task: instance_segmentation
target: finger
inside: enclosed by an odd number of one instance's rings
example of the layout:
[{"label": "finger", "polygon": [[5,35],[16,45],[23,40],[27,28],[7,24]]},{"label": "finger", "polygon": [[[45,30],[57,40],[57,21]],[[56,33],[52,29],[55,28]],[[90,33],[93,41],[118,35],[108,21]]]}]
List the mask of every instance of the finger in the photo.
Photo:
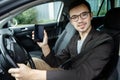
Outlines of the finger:
[{"label": "finger", "polygon": [[48,38],[46,31],[44,29],[44,38],[43,42],[46,44],[47,44]]},{"label": "finger", "polygon": [[17,64],[19,67],[19,73],[21,69],[22,72],[22,70],[27,68],[27,69],[31,67],[26,66],[28,65],[22,64]]},{"label": "finger", "polygon": [[18,79],[21,78],[20,74],[14,73],[13,73],[10,75]]},{"label": "finger", "polygon": [[20,80],[22,79],[16,78],[14,79],[16,80]]},{"label": "finger", "polygon": [[34,41],[34,31],[32,31],[32,38]]},{"label": "finger", "polygon": [[25,66],[25,64],[23,64],[17,63],[18,66],[21,67]]},{"label": "finger", "polygon": [[34,31],[32,31],[32,34],[34,34]]},{"label": "finger", "polygon": [[20,69],[19,71],[19,68],[12,68],[8,70],[8,73],[19,73]]},{"label": "finger", "polygon": [[18,68],[10,68],[8,71],[8,73],[19,73],[20,72],[20,68],[25,65],[23,64],[18,64],[20,63],[16,64],[20,67]]},{"label": "finger", "polygon": [[24,80],[21,78],[15,78],[15,80]]},{"label": "finger", "polygon": [[44,29],[44,34],[47,39],[47,33]]}]

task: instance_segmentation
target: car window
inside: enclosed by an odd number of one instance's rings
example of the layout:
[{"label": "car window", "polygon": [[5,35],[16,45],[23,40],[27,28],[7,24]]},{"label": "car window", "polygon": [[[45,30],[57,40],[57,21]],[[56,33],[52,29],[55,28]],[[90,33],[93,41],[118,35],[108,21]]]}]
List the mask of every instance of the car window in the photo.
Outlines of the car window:
[{"label": "car window", "polygon": [[[111,4],[110,6],[110,0],[86,0],[89,2],[94,16],[104,16],[106,13],[111,7],[110,8]],[[120,0],[114,0],[115,2],[114,6],[115,4],[115,7],[120,7]],[[94,4],[94,5],[93,6],[93,4]]]},{"label": "car window", "polygon": [[[105,15],[105,14],[107,11],[107,6],[106,3],[107,5],[107,0],[104,0],[104,3],[103,0],[87,0],[90,4],[92,11],[94,16],[101,16]],[[100,10],[99,14],[98,15],[99,8]],[[102,3],[103,1],[103,5]],[[100,6],[102,5],[102,7]],[[93,4],[94,4],[94,5],[93,6]],[[100,8],[101,7],[101,10]]]},{"label": "car window", "polygon": [[27,10],[23,12],[15,17],[13,18],[15,19],[10,20],[9,24],[10,22],[10,25],[14,26],[13,25],[21,26],[22,25],[26,25],[30,24],[28,25],[33,24],[44,24],[56,22],[59,22],[60,16],[62,12],[63,7],[63,3],[59,1],[55,2],[52,2],[44,4],[38,5]]},{"label": "car window", "polygon": [[120,0],[114,0],[116,1],[115,6],[116,7],[120,7]]}]

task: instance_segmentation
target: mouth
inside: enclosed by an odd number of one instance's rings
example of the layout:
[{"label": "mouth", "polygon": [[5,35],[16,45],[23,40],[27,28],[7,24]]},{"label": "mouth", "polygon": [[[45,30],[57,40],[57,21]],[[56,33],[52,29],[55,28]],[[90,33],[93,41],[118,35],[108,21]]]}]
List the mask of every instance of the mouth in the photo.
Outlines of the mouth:
[{"label": "mouth", "polygon": [[77,26],[81,29],[84,29],[86,24],[87,23],[83,23]]}]

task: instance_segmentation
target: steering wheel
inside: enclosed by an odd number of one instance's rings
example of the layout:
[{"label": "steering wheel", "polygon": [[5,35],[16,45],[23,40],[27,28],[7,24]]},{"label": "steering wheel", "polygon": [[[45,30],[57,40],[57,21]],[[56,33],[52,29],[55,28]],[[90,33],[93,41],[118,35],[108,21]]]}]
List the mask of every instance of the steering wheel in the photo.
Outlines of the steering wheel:
[{"label": "steering wheel", "polygon": [[1,65],[2,69],[7,70],[11,67],[17,68],[18,67],[17,63],[22,63],[26,64],[29,63],[31,68],[35,69],[35,65],[29,53],[20,45],[19,41],[16,40],[14,36],[7,34],[1,34],[0,37],[0,43],[1,57],[0,56]]}]

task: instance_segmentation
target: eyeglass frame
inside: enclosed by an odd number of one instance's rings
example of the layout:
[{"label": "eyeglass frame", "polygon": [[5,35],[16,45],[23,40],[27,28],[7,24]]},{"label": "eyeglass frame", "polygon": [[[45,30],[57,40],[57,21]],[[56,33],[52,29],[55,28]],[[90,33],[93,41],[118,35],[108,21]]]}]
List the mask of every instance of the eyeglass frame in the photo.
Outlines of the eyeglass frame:
[{"label": "eyeglass frame", "polygon": [[[70,16],[69,19],[75,22],[77,22],[79,19],[79,15],[81,19],[86,19],[87,18],[89,13],[92,13],[88,11],[85,11],[83,12],[78,15],[73,15],[71,18]],[[86,12],[86,17],[84,18],[80,15],[84,15]],[[75,16],[74,18],[73,16],[74,16]],[[75,19],[76,18],[76,21]]]}]

